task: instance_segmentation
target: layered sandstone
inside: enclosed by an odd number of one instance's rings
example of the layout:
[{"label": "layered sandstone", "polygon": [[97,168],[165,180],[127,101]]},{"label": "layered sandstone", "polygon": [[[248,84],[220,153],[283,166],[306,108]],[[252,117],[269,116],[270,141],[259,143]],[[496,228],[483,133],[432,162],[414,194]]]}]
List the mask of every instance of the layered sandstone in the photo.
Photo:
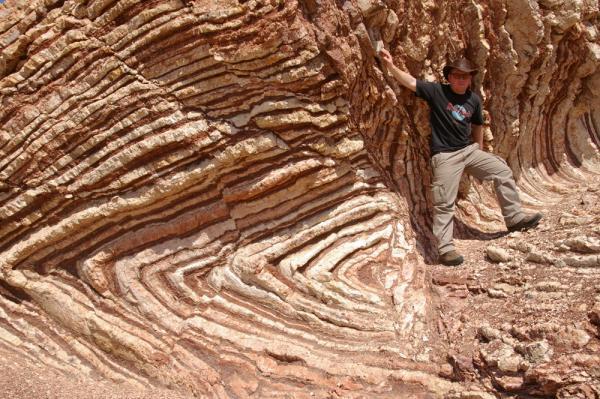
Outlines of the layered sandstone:
[{"label": "layered sandstone", "polygon": [[[596,179],[600,171],[600,40],[598,3],[512,0],[481,2],[356,1],[211,0],[207,1],[53,0],[26,2],[8,1],[0,10],[0,344],[4,349],[69,373],[99,375],[114,381],[172,387],[208,397],[325,397],[415,397],[455,395],[486,397],[485,391],[511,391],[506,386],[482,382],[485,376],[461,379],[449,372],[448,335],[440,325],[439,291],[433,289],[429,263],[436,258],[431,233],[427,108],[394,82],[374,56],[373,43],[381,39],[398,64],[422,79],[438,79],[445,60],[464,53],[481,65],[476,84],[487,109],[487,145],[510,162],[527,207],[549,208]],[[458,208],[458,237],[478,237],[504,228],[490,186],[465,179]],[[502,374],[493,359],[494,348],[482,349],[481,369]],[[592,264],[585,267],[592,285],[599,280]],[[503,331],[486,340],[512,343]],[[542,346],[540,358],[550,364],[553,355]],[[526,392],[546,395],[539,382]],[[594,333],[579,350],[598,340]],[[589,223],[598,225],[598,215],[591,213]]]}]

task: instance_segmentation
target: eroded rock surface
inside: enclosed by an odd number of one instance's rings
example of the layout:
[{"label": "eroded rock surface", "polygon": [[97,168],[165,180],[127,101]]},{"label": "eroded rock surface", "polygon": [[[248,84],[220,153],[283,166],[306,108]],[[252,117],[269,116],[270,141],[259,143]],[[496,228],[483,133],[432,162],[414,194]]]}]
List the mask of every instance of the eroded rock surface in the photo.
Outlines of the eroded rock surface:
[{"label": "eroded rock surface", "polygon": [[[598,2],[504,1],[469,2],[353,1],[212,0],[208,1],[51,0],[27,2],[7,0],[0,10],[0,343],[3,351],[66,373],[97,376],[142,387],[159,386],[202,397],[420,397],[487,398],[496,393],[569,396],[599,394],[598,321],[599,251],[600,40]],[[374,57],[373,42],[382,41],[400,65],[422,79],[438,79],[446,59],[464,52],[482,67],[475,83],[487,109],[486,146],[509,161],[528,207],[553,212],[538,232],[503,234],[504,226],[490,186],[465,178],[457,210],[459,246],[471,256],[465,267],[449,270],[431,264],[436,258],[431,233],[427,112],[425,105],[395,83]],[[498,252],[511,255],[492,265],[484,258],[486,241],[492,239]]]}]

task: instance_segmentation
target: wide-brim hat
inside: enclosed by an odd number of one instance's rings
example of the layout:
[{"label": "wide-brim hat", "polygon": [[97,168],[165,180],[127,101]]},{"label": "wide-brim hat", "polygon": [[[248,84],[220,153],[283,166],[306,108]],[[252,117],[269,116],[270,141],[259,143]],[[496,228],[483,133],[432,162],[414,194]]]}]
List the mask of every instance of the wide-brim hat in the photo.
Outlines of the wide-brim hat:
[{"label": "wide-brim hat", "polygon": [[449,74],[452,69],[457,69],[464,73],[468,73],[472,75],[476,75],[478,71],[469,60],[463,57],[451,62],[447,63],[443,68],[443,75],[447,80]]}]

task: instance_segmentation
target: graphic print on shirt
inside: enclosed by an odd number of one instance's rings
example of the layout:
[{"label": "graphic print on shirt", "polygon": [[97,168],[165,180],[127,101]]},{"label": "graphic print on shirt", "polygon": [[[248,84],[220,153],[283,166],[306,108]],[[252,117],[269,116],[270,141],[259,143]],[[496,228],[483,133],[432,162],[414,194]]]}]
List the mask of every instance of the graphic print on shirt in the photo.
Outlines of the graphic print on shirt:
[{"label": "graphic print on shirt", "polygon": [[458,121],[462,122],[463,121],[467,118],[471,118],[472,112],[468,111],[461,105],[453,105],[450,101],[447,105],[446,109],[451,112],[452,116]]}]

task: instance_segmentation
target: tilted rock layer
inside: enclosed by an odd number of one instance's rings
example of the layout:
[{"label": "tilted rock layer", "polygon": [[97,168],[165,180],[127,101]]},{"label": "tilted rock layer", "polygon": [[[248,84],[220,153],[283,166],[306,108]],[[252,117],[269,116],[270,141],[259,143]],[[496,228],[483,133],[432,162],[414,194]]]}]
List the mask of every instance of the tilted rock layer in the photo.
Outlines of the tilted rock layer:
[{"label": "tilted rock layer", "polygon": [[[449,376],[446,335],[440,334],[437,301],[427,266],[436,256],[431,235],[428,108],[395,83],[374,56],[373,43],[381,39],[399,65],[421,79],[439,79],[445,60],[464,53],[481,66],[474,85],[487,109],[486,144],[508,161],[521,188],[524,205],[541,208],[560,202],[563,196],[600,174],[600,12],[596,1],[571,2],[510,0],[428,2],[358,0],[348,1],[218,0],[180,1],[84,0],[6,1],[0,13],[0,346],[67,372],[98,374],[117,381],[171,386],[209,397],[368,397],[487,397],[484,391],[504,388]],[[490,186],[465,179],[457,210],[459,238],[504,229]],[[553,355],[542,345],[528,349],[546,362]]]}]

